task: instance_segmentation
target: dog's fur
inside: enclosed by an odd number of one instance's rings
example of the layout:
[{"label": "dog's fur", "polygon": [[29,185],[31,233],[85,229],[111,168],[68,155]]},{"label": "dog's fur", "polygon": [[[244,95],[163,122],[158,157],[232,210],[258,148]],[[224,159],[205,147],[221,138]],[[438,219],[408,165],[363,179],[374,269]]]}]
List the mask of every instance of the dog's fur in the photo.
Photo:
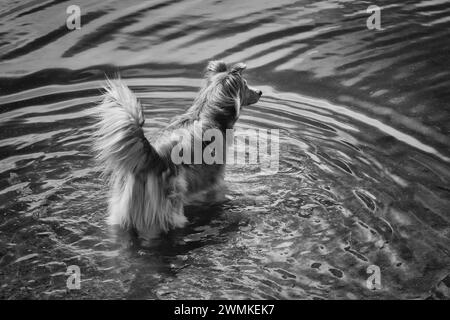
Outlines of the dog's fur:
[{"label": "dog's fur", "polygon": [[[194,143],[195,138],[202,140],[203,132],[196,132],[194,122],[202,122],[202,131],[212,128],[220,130],[225,137],[225,130],[233,127],[240,114],[241,107],[257,102],[263,92],[249,88],[241,75],[246,66],[242,62],[229,68],[223,61],[211,61],[207,67],[204,84],[191,107],[183,114],[177,117],[155,137],[146,137],[142,128],[145,120],[143,110],[136,97],[121,80],[108,81],[101,104],[95,108],[94,114],[97,118],[94,148],[99,161],[103,166],[103,172],[109,179],[111,192],[109,206],[109,223],[118,224],[125,228],[133,228],[139,233],[155,234],[177,227],[183,227],[187,221],[183,212],[183,207],[200,192],[211,189],[223,180],[224,164],[175,164],[171,158],[172,149],[180,142],[180,134],[186,138],[183,143]],[[207,143],[201,142],[204,149]]]}]

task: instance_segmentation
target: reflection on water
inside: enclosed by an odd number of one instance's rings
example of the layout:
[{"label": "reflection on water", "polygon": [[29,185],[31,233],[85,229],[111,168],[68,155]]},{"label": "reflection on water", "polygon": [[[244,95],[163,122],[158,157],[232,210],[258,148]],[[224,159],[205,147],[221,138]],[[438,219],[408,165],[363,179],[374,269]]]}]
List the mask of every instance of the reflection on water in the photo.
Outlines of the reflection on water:
[{"label": "reflection on water", "polygon": [[[447,1],[432,0],[397,2],[376,1],[381,8],[381,32],[366,29],[367,1],[216,1],[206,5],[201,1],[79,1],[82,12],[82,30],[68,31],[65,24],[67,1],[42,1],[5,1],[0,12],[0,298],[309,298],[448,298],[450,217],[449,93],[450,5]],[[106,226],[106,186],[100,178],[90,150],[92,123],[86,114],[99,98],[99,89],[105,74],[112,75],[118,70],[141,99],[147,116],[146,131],[155,132],[192,103],[206,61],[220,57],[229,62],[246,61],[248,80],[266,93],[258,104],[243,110],[238,128],[280,129],[280,172],[275,175],[264,175],[251,166],[228,166],[226,201],[222,206],[186,208],[191,224],[185,229],[173,231],[146,247],[131,235]],[[82,273],[81,290],[67,291],[65,271],[69,265],[79,265]],[[366,288],[367,268],[371,265],[380,266],[382,289],[373,291]]]}]

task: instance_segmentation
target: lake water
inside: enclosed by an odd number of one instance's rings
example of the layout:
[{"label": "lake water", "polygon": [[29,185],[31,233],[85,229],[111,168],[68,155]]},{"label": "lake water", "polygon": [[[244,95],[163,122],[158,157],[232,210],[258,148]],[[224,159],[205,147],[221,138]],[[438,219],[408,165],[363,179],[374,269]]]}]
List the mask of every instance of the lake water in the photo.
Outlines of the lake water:
[{"label": "lake water", "polygon": [[[0,299],[38,298],[200,299],[244,298],[309,299],[450,298],[450,106],[450,2],[443,0],[403,1],[195,1],[95,1],[76,1],[81,9],[81,30],[66,29],[67,8],[73,1],[16,1],[2,1],[0,20]],[[144,129],[156,132],[193,102],[207,61],[220,58],[230,63],[243,61],[247,64],[246,79],[265,93],[259,103],[243,110],[237,128],[280,129],[280,172],[266,176],[253,167],[231,166],[226,169],[227,202],[219,206],[186,208],[190,224],[146,246],[122,231],[113,229],[104,222],[107,214],[107,189],[90,150],[93,123],[86,114],[98,101],[105,74],[112,76],[118,71],[142,101],[147,119]],[[367,29],[367,6],[374,4],[381,7],[381,30]],[[66,269],[73,264],[81,270],[81,289],[68,291]],[[366,286],[370,268],[380,268],[381,288],[371,290]]]}]

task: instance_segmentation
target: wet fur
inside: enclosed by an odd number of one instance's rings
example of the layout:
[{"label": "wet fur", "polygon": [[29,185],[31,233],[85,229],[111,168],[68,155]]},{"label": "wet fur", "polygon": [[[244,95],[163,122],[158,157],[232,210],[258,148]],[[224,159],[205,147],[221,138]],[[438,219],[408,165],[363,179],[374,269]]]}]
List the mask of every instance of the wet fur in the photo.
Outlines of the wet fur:
[{"label": "wet fur", "polygon": [[169,125],[153,137],[146,137],[142,128],[145,121],[142,107],[136,97],[121,80],[107,81],[102,102],[94,109],[94,114],[97,119],[94,148],[98,160],[102,166],[104,176],[108,179],[110,187],[109,214],[109,222],[130,229],[135,229],[139,233],[155,234],[185,225],[187,220],[183,212],[184,205],[201,198],[205,200],[204,195],[215,188],[223,180],[224,164],[187,164],[175,165],[171,159],[172,148],[180,142],[180,135],[191,139],[184,139],[182,143],[194,143],[195,139],[202,139],[203,132],[195,132],[194,122],[201,121],[203,131],[210,128],[220,129],[225,136],[225,129],[231,129],[238,118],[242,106],[257,102],[262,92],[248,88],[241,72],[245,69],[245,64],[237,64],[229,69],[223,61],[212,61],[208,65],[204,83],[192,106],[183,114],[173,119]]}]

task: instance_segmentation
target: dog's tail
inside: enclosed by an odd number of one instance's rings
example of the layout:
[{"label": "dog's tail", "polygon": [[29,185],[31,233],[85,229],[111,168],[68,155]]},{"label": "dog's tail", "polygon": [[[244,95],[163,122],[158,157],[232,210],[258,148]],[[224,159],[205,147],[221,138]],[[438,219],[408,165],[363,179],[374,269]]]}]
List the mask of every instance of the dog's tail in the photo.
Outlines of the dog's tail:
[{"label": "dog's tail", "polygon": [[132,215],[138,215],[139,211],[143,211],[144,187],[142,178],[152,169],[152,165],[161,163],[159,156],[156,151],[144,135],[143,126],[145,121],[142,107],[133,93],[121,80],[107,80],[105,87],[102,102],[92,110],[92,116],[96,118],[93,148],[98,162],[101,167],[103,177],[107,178],[110,185],[111,193],[109,204],[109,223],[114,224],[119,224],[125,227],[129,227],[133,225]]},{"label": "dog's tail", "polygon": [[176,199],[167,199],[165,184],[165,178],[170,168],[169,162],[164,156],[159,154],[146,138],[143,131],[144,117],[142,108],[136,97],[126,85],[119,80],[112,81],[108,80],[102,102],[94,110],[94,117],[97,118],[94,148],[98,160],[103,167],[103,173],[109,180],[111,191],[109,206],[109,223],[122,225],[124,227],[134,227],[138,230],[167,230],[173,226],[182,226],[187,220],[182,213],[182,203]]},{"label": "dog's tail", "polygon": [[142,108],[136,97],[126,85],[120,80],[107,80],[102,102],[94,109],[94,116],[99,119],[96,124],[96,129],[94,147],[97,159],[103,166],[103,174],[113,178],[119,175],[130,174],[137,174],[148,166],[149,161],[155,160],[159,156],[146,138],[145,138],[142,126],[145,120]]}]

